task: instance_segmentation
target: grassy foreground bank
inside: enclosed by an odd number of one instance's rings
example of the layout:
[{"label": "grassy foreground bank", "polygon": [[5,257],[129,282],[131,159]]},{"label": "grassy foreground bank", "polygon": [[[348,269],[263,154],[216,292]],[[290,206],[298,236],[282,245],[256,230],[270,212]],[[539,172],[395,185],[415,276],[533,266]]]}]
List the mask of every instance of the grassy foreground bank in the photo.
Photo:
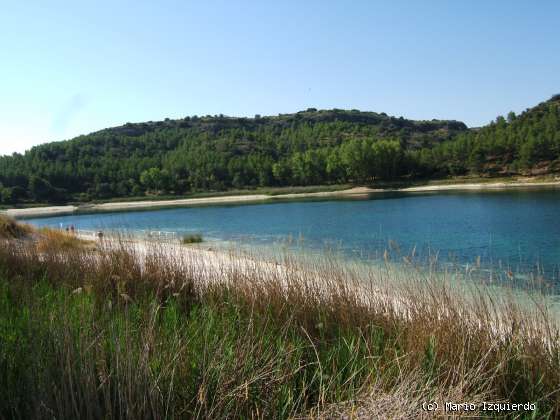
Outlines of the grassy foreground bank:
[{"label": "grassy foreground bank", "polygon": [[[524,418],[559,417],[560,351],[558,325],[551,317],[544,299],[522,307],[506,293],[499,298],[478,287],[459,293],[450,280],[419,273],[405,281],[393,281],[392,272],[359,272],[328,259],[303,266],[289,257],[277,264],[245,264],[232,257],[229,264],[217,264],[193,254],[169,253],[164,245],[139,248],[123,242],[102,246],[71,241],[63,234],[11,229],[0,242],[0,418],[297,418],[306,417],[413,418],[450,415],[441,410],[445,401],[459,403],[489,401],[535,403],[536,411],[516,411],[509,415]],[[438,401],[440,410],[426,413],[422,403]],[[482,412],[477,405],[478,415],[501,417],[506,413]]]}]

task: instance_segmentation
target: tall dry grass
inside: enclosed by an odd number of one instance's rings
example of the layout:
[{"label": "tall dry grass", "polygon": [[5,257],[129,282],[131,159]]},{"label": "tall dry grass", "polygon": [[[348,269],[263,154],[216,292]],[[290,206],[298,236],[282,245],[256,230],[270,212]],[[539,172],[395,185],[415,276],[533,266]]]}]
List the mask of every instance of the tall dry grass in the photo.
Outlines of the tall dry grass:
[{"label": "tall dry grass", "polygon": [[79,237],[74,233],[56,229],[46,228],[35,230],[35,235],[36,245],[39,252],[44,252],[50,250],[71,250],[77,248],[95,248],[95,243],[90,240],[85,240]]},{"label": "tall dry grass", "polygon": [[506,401],[535,403],[538,411],[522,415],[554,418],[560,415],[559,327],[547,299],[533,294],[529,304],[512,290],[496,293],[482,286],[460,287],[448,276],[409,270],[355,268],[330,257],[303,263],[287,255],[278,262],[236,255],[210,254],[167,245],[134,245],[121,238],[95,248],[38,245],[36,241],[3,241],[0,245],[0,353],[1,385],[0,417],[9,418],[268,418],[313,417],[410,418],[447,416],[443,411],[423,412],[422,402]]},{"label": "tall dry grass", "polygon": [[30,234],[33,229],[28,225],[16,222],[13,218],[2,214],[0,214],[0,239],[16,239],[24,237]]}]

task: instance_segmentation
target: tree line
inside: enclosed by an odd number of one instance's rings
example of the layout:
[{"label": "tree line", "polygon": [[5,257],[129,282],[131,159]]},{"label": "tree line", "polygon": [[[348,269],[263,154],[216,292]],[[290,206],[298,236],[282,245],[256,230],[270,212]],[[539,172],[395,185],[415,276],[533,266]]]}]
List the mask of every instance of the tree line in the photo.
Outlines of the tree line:
[{"label": "tree line", "polygon": [[37,146],[25,153],[0,157],[0,200],[4,205],[31,202],[59,202],[139,196],[150,194],[185,194],[198,191],[216,191],[245,188],[345,183],[368,184],[384,181],[473,174],[514,174],[539,166],[551,171],[560,156],[560,95],[517,116],[511,112],[506,118],[500,117],[483,128],[470,130],[462,123],[455,121],[415,121],[374,113],[337,110],[319,111],[312,109],[294,114],[283,114],[276,117],[234,118],[221,116],[189,117],[184,119],[131,124],[104,130],[70,140]]}]

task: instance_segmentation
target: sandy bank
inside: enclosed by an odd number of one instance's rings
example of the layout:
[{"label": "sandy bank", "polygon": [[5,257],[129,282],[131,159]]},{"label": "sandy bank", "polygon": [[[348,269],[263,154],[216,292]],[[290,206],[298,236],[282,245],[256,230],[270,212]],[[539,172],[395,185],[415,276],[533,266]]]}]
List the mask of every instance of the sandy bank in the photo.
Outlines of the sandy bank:
[{"label": "sandy bank", "polygon": [[124,202],[119,202],[96,204],[87,204],[79,206],[61,206],[41,207],[21,209],[10,209],[3,212],[10,216],[18,218],[50,216],[72,214],[78,212],[104,212],[134,210],[138,210],[154,208],[189,207],[189,206],[210,205],[237,204],[275,200],[282,199],[315,198],[341,196],[365,196],[370,193],[380,191],[364,187],[358,187],[340,191],[306,193],[300,193],[277,195],[254,194],[244,195],[197,198],[167,200]]},{"label": "sandy bank", "polygon": [[57,206],[41,207],[18,209],[10,209],[1,212],[9,216],[18,218],[51,216],[64,215],[72,214],[78,210],[77,206],[70,205],[66,206]]},{"label": "sandy bank", "polygon": [[80,207],[79,210],[107,211],[124,210],[129,210],[160,207],[184,207],[202,205],[211,205],[230,204],[265,201],[269,200],[282,199],[310,198],[319,197],[366,195],[370,193],[383,190],[375,190],[365,187],[358,187],[345,190],[324,192],[304,193],[298,193],[275,195],[258,194],[214,197],[151,201],[121,202],[97,204]]},{"label": "sandy bank", "polygon": [[505,182],[483,183],[469,183],[459,184],[437,185],[428,185],[405,188],[398,190],[404,192],[420,192],[437,191],[460,190],[481,190],[504,189],[524,188],[543,187],[549,187],[553,186],[560,187],[560,181],[551,181],[549,182]]},{"label": "sandy bank", "polygon": [[192,206],[209,205],[237,204],[288,199],[343,197],[366,197],[370,194],[388,192],[420,192],[460,190],[490,190],[524,188],[553,187],[560,187],[560,180],[538,182],[528,179],[523,181],[478,183],[462,183],[442,185],[427,185],[397,189],[374,189],[366,187],[357,187],[345,190],[308,193],[296,193],[276,195],[255,194],[243,195],[151,201],[119,202],[96,204],[88,204],[77,206],[56,206],[6,210],[4,213],[16,218],[41,217],[72,214],[79,212],[103,212],[137,210],[156,208],[187,207]]},{"label": "sandy bank", "polygon": [[86,207],[95,211],[110,211],[119,210],[138,209],[158,207],[188,206],[222,204],[233,203],[253,202],[265,200],[270,198],[270,196],[262,194],[256,194],[252,195],[230,196],[186,199],[149,201],[125,202],[121,202],[97,204]]}]

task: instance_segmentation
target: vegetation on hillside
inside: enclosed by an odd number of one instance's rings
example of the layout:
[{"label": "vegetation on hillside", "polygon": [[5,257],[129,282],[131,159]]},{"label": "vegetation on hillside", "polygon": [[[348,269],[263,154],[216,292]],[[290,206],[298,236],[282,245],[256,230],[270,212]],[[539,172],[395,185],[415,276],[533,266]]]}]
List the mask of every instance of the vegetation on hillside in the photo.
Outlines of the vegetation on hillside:
[{"label": "vegetation on hillside", "polygon": [[499,117],[485,128],[468,130],[463,123],[455,121],[415,121],[369,112],[315,109],[272,117],[236,118],[222,116],[188,117],[183,119],[131,124],[104,130],[70,140],[37,146],[25,153],[0,158],[0,203],[83,201],[147,195],[182,195],[194,192],[263,187],[299,186],[344,183],[367,184],[380,180],[387,181],[468,174],[507,175],[523,172],[545,173],[559,170],[560,144],[560,96],[558,95],[518,116],[510,113],[507,118]]},{"label": "vegetation on hillside", "polygon": [[442,143],[431,149],[427,149],[417,152],[418,160],[424,168],[452,175],[459,175],[471,172],[489,175],[510,175],[524,171],[536,175],[560,171],[560,95],[555,95],[549,100],[517,116],[511,111],[506,118],[501,116],[484,128],[458,134],[453,141]]},{"label": "vegetation on hillside", "polygon": [[[306,416],[380,418],[418,418],[433,414],[423,411],[422,402],[473,402],[491,401],[534,403],[536,410],[512,413],[527,418],[556,418],[560,413],[559,330],[546,305],[537,296],[534,310],[505,293],[497,296],[483,288],[463,290],[451,286],[450,280],[412,270],[405,283],[396,270],[366,272],[354,270],[331,259],[304,265],[288,258],[279,266],[235,263],[221,268],[190,253],[181,256],[156,246],[141,254],[123,242],[92,251],[79,247],[38,247],[34,241],[0,241],[0,418],[300,418]],[[465,415],[504,415],[480,411],[479,406]],[[440,410],[434,414],[441,417],[448,415]]]}]

